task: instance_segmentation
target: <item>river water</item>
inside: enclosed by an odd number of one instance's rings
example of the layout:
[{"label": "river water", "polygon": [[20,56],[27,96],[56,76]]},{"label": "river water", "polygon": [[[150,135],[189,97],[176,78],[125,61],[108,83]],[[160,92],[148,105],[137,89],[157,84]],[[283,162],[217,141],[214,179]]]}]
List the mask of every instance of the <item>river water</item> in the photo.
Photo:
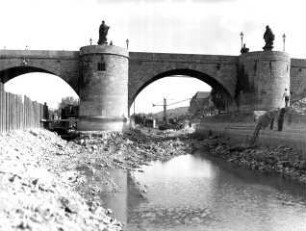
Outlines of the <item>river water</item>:
[{"label": "river water", "polygon": [[[116,194],[102,195],[106,205],[114,211],[113,215],[124,223],[124,230],[135,231],[187,231],[232,231],[266,231],[306,231],[306,188],[284,180],[278,177],[267,176],[244,169],[234,167],[220,160],[212,159],[202,154],[179,156],[165,162],[156,161],[147,166],[143,166],[140,170],[132,173],[133,177],[120,170],[116,170],[113,174],[121,187],[120,192]],[[139,195],[141,190],[145,191],[144,197]]]}]

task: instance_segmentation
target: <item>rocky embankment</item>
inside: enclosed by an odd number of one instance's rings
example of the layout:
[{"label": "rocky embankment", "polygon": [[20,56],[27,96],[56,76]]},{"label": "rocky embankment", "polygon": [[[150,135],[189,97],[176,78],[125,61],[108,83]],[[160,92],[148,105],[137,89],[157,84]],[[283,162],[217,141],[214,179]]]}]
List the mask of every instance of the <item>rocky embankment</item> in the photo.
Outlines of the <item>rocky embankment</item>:
[{"label": "rocky embankment", "polygon": [[289,147],[283,146],[270,147],[260,146],[252,146],[232,145],[225,139],[216,136],[204,139],[201,135],[195,133],[192,143],[193,150],[200,150],[212,156],[223,159],[237,166],[246,167],[250,169],[264,173],[279,175],[285,178],[295,180],[303,184],[306,184],[306,157],[301,153]]},{"label": "rocky embankment", "polygon": [[100,132],[96,133],[82,133],[73,141],[67,142],[54,133],[44,130],[38,129],[34,130],[13,132],[0,136],[0,230],[110,230],[122,230],[122,224],[109,216],[111,211],[102,207],[100,193],[104,191],[116,191],[117,186],[113,181],[107,170],[114,167],[127,170],[134,169],[152,160],[161,159],[168,159],[174,156],[184,154],[187,147],[181,140],[187,139],[186,132],[180,134],[164,133],[134,130],[123,133]]}]

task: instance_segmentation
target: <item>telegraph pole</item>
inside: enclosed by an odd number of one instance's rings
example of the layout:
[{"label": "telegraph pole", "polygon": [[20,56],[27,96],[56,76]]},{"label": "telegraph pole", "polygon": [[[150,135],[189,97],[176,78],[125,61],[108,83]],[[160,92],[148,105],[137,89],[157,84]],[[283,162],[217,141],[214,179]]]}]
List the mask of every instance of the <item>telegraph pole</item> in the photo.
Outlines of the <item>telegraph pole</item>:
[{"label": "telegraph pole", "polygon": [[179,101],[169,104],[167,104],[167,100],[165,97],[163,100],[163,104],[161,105],[152,104],[153,107],[158,106],[163,106],[163,120],[166,125],[167,123],[167,106],[169,106],[177,104],[191,99],[191,98],[186,99]]},{"label": "telegraph pole", "polygon": [[167,105],[168,107],[166,98],[163,99],[163,104],[161,105],[152,104],[153,107],[158,106],[163,106],[163,120],[166,125],[167,123]]}]

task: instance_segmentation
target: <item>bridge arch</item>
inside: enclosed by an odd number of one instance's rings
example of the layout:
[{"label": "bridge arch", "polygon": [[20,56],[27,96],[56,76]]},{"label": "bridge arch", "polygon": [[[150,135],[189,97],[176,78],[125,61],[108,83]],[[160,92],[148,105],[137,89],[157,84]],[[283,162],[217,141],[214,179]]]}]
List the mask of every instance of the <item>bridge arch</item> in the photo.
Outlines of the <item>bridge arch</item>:
[{"label": "bridge arch", "polygon": [[26,74],[35,73],[44,73],[53,75],[58,77],[68,84],[76,93],[77,95],[78,93],[78,89],[73,82],[71,85],[71,83],[66,80],[68,79],[63,78],[56,73],[49,70],[38,67],[32,66],[15,66],[0,71],[0,81],[4,83],[5,83],[15,78],[16,77]]},{"label": "bridge arch", "polygon": [[196,70],[188,69],[173,69],[171,70],[165,71],[158,74],[150,78],[149,77],[147,81],[143,81],[140,85],[139,83],[135,85],[129,86],[129,109],[140,92],[152,83],[160,79],[167,77],[171,77],[175,76],[176,77],[181,76],[195,78],[206,83],[212,87],[212,89],[216,89],[223,92],[229,99],[233,98],[230,93],[228,89],[224,86],[215,78],[205,73]]},{"label": "bridge arch", "polygon": [[5,83],[14,78],[25,74],[34,73],[42,73],[51,74],[58,77],[68,84],[78,95],[78,86],[73,82],[69,82],[69,78],[64,78],[54,71],[42,68],[43,67],[30,66],[26,65],[28,66],[16,66],[10,67],[6,69],[0,70],[0,81],[4,83]]},{"label": "bridge arch", "polygon": [[56,74],[44,69],[32,66],[17,66],[13,67],[6,69],[0,71],[0,77],[2,82],[5,83],[14,78],[21,75],[30,73],[37,72],[46,73],[56,75]]},{"label": "bridge arch", "polygon": [[0,50],[0,81],[6,82],[15,77],[20,75],[34,72],[47,73],[57,76],[65,81],[74,91],[78,93],[78,81],[80,72],[79,61],[79,52],[73,51],[54,51],[32,50]]}]

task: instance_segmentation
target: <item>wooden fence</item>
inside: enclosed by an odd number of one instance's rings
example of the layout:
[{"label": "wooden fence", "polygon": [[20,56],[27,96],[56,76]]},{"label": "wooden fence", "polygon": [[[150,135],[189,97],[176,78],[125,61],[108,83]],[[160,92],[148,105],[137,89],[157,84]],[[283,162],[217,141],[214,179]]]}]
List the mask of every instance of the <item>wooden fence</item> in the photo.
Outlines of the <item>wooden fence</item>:
[{"label": "wooden fence", "polygon": [[34,101],[31,101],[28,97],[24,96],[17,95],[4,91],[4,84],[0,82],[0,133],[2,133],[14,130],[20,130],[30,128],[36,128],[41,127],[41,121],[43,118],[43,105]]}]

